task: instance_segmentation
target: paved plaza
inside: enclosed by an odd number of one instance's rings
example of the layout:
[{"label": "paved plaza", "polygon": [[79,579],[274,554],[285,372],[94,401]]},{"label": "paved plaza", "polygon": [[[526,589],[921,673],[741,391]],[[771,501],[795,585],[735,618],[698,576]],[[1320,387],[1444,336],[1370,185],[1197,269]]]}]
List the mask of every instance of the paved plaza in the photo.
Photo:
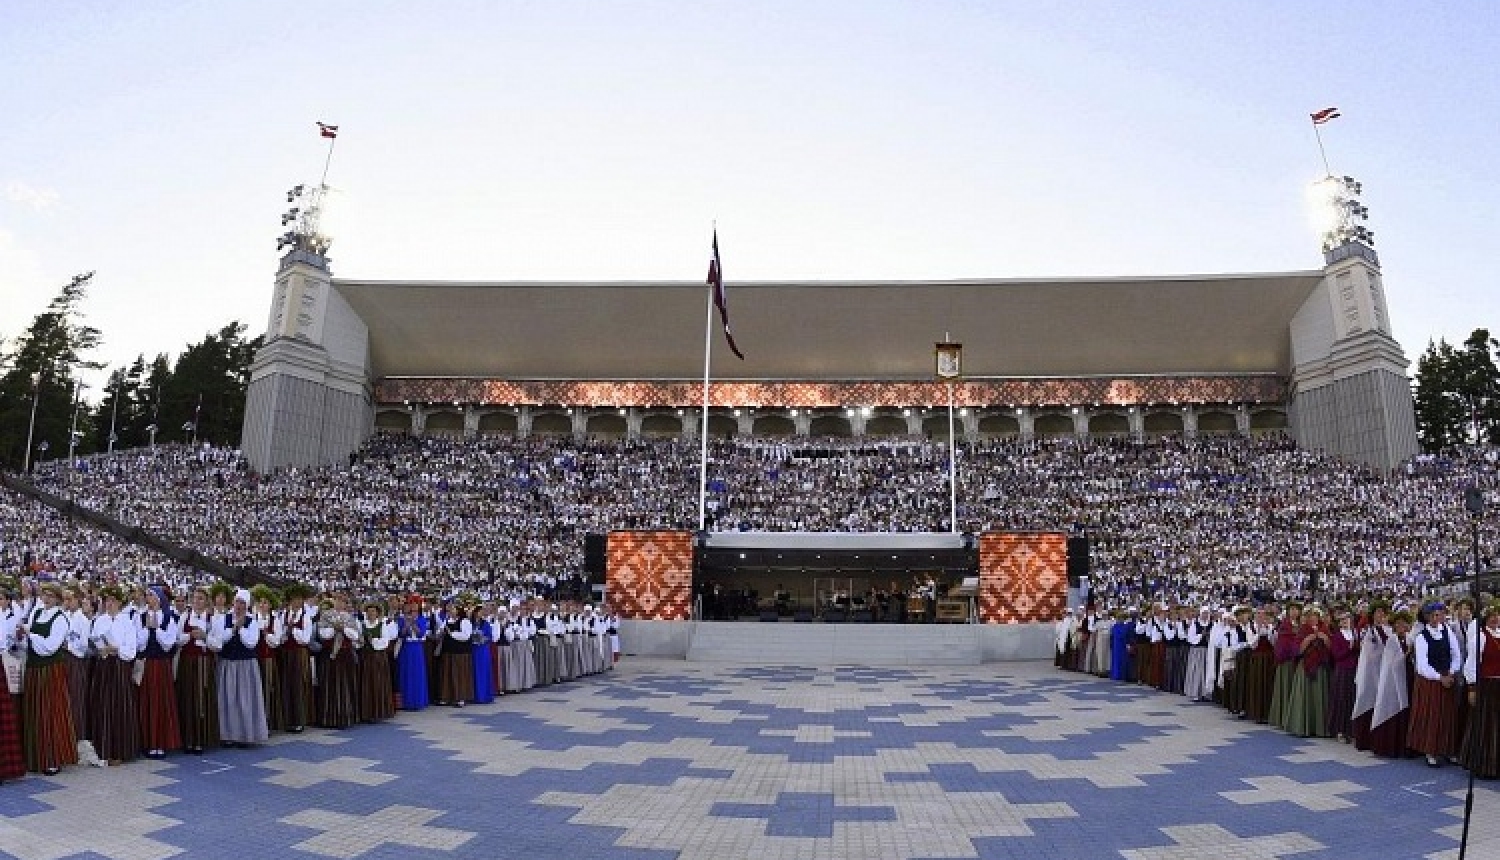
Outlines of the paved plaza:
[{"label": "paved plaza", "polygon": [[[1029,663],[934,669],[727,666],[628,659],[616,672],[460,710],[437,708],[349,731],[276,736],[268,746],[103,769],[80,768],[0,786],[0,856],[23,860],[199,858],[529,858],[668,860],[867,858],[1124,858],[1128,860],[1234,860],[1455,857],[1466,775],[1454,766],[1432,771],[1417,761],[1384,762],[1330,741],[1306,741],[1227,718],[1216,708]],[[1481,783],[1469,857],[1500,858],[1500,794]]]}]

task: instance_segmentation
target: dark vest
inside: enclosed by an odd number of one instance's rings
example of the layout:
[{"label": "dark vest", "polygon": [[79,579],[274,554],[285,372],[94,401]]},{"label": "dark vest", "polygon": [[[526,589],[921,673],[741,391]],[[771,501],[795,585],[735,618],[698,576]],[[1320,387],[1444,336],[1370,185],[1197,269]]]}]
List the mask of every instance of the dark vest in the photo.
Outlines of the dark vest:
[{"label": "dark vest", "polygon": [[[29,631],[45,638],[51,635],[53,625],[64,616],[60,610],[54,610],[51,618],[44,622],[38,620],[41,613],[48,610],[40,609],[33,612],[31,619],[27,626]],[[28,653],[26,666],[31,667],[42,667],[49,666],[62,660],[67,649],[65,644],[51,655],[43,656],[33,652]]]},{"label": "dark vest", "polygon": [[220,659],[233,661],[250,660],[255,658],[254,647],[245,645],[237,635],[233,634],[233,615],[225,617],[226,631],[230,633],[230,637],[223,645],[219,653]]},{"label": "dark vest", "polygon": [[462,619],[452,619],[446,623],[443,647],[443,653],[448,655],[467,654],[472,653],[472,646],[470,641],[461,641],[452,636],[460,630]]},{"label": "dark vest", "polygon": [[1439,674],[1446,674],[1451,667],[1452,653],[1446,629],[1443,629],[1437,638],[1433,637],[1427,627],[1424,626],[1421,634],[1427,641],[1427,662],[1432,669]]},{"label": "dark vest", "polygon": [[[147,644],[140,655],[148,659],[164,659],[170,657],[173,649],[164,648],[158,641],[157,632],[171,623],[173,617],[170,611],[164,611],[157,631],[148,630]],[[144,619],[145,613],[140,617]]]}]

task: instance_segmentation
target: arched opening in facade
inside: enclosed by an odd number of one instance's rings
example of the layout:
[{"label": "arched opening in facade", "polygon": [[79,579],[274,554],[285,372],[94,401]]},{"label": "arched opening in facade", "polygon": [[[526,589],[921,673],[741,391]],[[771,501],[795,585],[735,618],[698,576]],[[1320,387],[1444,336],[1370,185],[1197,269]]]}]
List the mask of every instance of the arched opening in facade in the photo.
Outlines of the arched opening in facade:
[{"label": "arched opening in facade", "polygon": [[1144,421],[1144,431],[1147,436],[1154,436],[1180,434],[1184,432],[1184,425],[1181,413],[1173,411],[1171,412],[1153,412],[1146,415]]},{"label": "arched opening in facade", "polygon": [[648,438],[674,438],[682,435],[682,419],[672,414],[655,413],[645,416],[641,423],[641,436]]},{"label": "arched opening in facade", "polygon": [[1071,415],[1056,413],[1046,413],[1036,416],[1034,423],[1034,434],[1039,437],[1057,437],[1073,435],[1076,431]]},{"label": "arched opening in facade", "polygon": [[980,436],[984,438],[990,438],[1016,436],[1020,434],[1020,423],[1016,416],[1009,414],[991,414],[982,417],[979,422],[978,428]]},{"label": "arched opening in facade", "polygon": [[515,413],[507,412],[490,412],[480,416],[478,430],[481,435],[502,436],[515,436],[518,431],[518,418]]},{"label": "arched opening in facade", "polygon": [[1250,424],[1252,433],[1275,433],[1287,431],[1288,426],[1287,413],[1279,409],[1263,409],[1252,413]]},{"label": "arched opening in facade", "polygon": [[796,426],[794,420],[789,416],[778,414],[764,414],[756,417],[753,423],[753,435],[779,437],[792,436],[796,434]]},{"label": "arched opening in facade", "polygon": [[396,434],[410,432],[411,426],[412,413],[406,409],[382,409],[377,412],[375,423],[376,432]]},{"label": "arched opening in facade", "polygon": [[597,414],[589,416],[586,426],[586,434],[593,438],[615,440],[622,439],[627,435],[628,429],[626,417],[616,412]]},{"label": "arched opening in facade", "polygon": [[1088,427],[1090,435],[1094,437],[1117,437],[1128,436],[1130,432],[1129,420],[1127,416],[1119,413],[1109,412],[1104,412],[1090,415]]},{"label": "arched opening in facade", "polygon": [[430,436],[459,437],[463,436],[464,422],[463,413],[452,411],[439,411],[428,414],[425,424],[425,434]]},{"label": "arched opening in facade", "polygon": [[710,412],[708,424],[708,437],[727,438],[738,435],[738,422],[733,415],[717,414]]},{"label": "arched opening in facade", "polygon": [[811,420],[809,432],[812,437],[848,437],[852,435],[850,423],[846,416],[841,413],[824,413],[815,415]]},{"label": "arched opening in facade", "polygon": [[883,412],[870,417],[867,421],[865,427],[865,435],[870,436],[905,436],[908,432],[908,425],[905,417],[899,413]]},{"label": "arched opening in facade", "polygon": [[[923,419],[922,426],[923,435],[934,442],[947,442],[949,438],[949,429],[948,416],[944,413],[931,415]],[[954,429],[955,433],[962,433],[962,427],[955,415],[955,422]]]},{"label": "arched opening in facade", "polygon": [[1215,410],[1200,413],[1197,420],[1198,435],[1232,435],[1238,432],[1236,417],[1233,413]]},{"label": "arched opening in facade", "polygon": [[565,412],[547,412],[534,415],[530,433],[537,436],[571,436],[573,431],[572,416]]}]

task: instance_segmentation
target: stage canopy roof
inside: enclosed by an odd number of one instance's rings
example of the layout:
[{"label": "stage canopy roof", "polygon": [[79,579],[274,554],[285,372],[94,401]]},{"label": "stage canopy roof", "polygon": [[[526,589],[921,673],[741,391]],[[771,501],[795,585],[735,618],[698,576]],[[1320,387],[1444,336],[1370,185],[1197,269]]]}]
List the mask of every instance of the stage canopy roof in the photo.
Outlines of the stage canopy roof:
[{"label": "stage canopy roof", "polygon": [[[947,333],[962,345],[966,377],[995,377],[1184,374],[1291,373],[1289,323],[1323,278],[1321,270],[1286,273],[1030,280],[744,282],[727,285],[734,334],[747,359],[733,357],[715,323],[712,373],[717,380],[926,380],[933,376],[933,344]],[[435,282],[335,279],[335,286],[369,326],[373,375],[540,379],[701,379],[707,290],[701,282]]]}]

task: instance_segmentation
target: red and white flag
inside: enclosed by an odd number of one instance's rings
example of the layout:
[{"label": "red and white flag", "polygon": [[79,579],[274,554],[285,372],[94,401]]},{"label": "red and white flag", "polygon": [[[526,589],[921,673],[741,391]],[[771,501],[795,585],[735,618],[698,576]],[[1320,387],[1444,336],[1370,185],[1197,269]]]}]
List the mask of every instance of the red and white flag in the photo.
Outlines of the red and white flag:
[{"label": "red and white flag", "polygon": [[718,310],[729,347],[738,358],[744,360],[744,355],[736,345],[730,324],[727,306],[727,298],[725,292],[720,254],[715,230],[713,236],[712,255],[706,283],[713,289],[713,301]]},{"label": "red and white flag", "polygon": [[321,137],[332,139],[337,138],[338,126],[334,125],[330,125],[320,121],[316,123]]},{"label": "red and white flag", "polygon": [[1342,117],[1337,107],[1329,107],[1310,114],[1313,125],[1322,125],[1334,119]]}]

